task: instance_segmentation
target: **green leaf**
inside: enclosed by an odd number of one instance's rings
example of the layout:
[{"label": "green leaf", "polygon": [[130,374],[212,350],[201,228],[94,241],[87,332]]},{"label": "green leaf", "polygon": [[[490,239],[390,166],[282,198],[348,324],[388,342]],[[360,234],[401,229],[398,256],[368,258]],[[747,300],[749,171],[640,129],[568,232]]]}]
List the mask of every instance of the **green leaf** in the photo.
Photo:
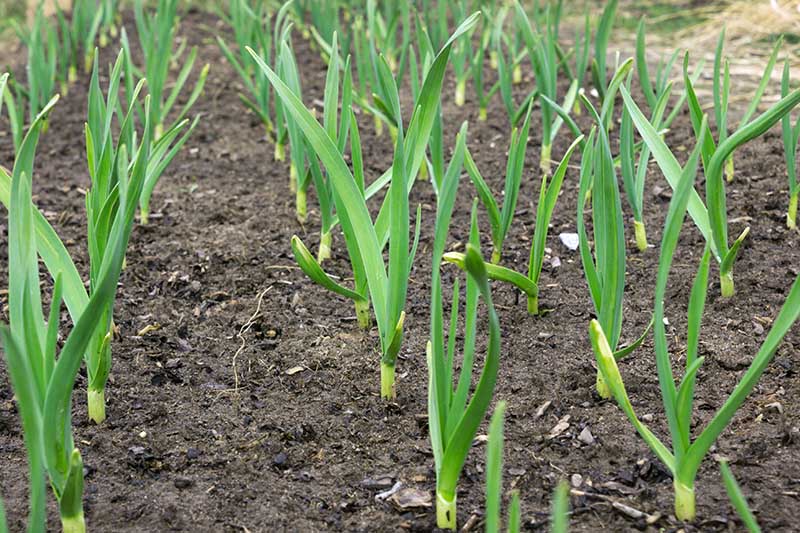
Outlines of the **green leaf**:
[{"label": "green leaf", "polygon": [[721,473],[725,487],[732,504],[750,533],[760,533],[761,530],[750,508],[742,491],[728,465],[727,461],[723,460],[719,462]]},{"label": "green leaf", "polygon": [[486,482],[485,529],[486,533],[499,533],[501,522],[502,481],[503,463],[503,419],[506,407],[505,402],[500,401],[496,406],[489,427],[486,466]]},{"label": "green leaf", "polygon": [[328,275],[324,271],[311,253],[296,234],[291,238],[291,246],[296,262],[303,272],[313,281],[325,288],[331,291],[354,301],[365,301],[366,297],[351,290],[337,283]]},{"label": "green leaf", "polygon": [[551,514],[551,533],[567,533],[569,528],[569,485],[564,481],[560,481],[554,493]]},{"label": "green leaf", "polygon": [[639,434],[662,462],[671,472],[675,472],[675,458],[667,448],[637,417],[625,389],[616,360],[601,326],[597,320],[592,320],[589,328],[590,337],[597,361],[598,367],[618,404],[634,426]]},{"label": "green leaf", "polygon": [[[625,87],[620,87],[620,91],[623,97],[626,108],[637,129],[652,153],[665,178],[674,190],[678,187],[682,173],[682,168],[657,131],[644,116],[629,94]],[[718,262],[722,261],[724,251],[718,248],[713,237],[707,208],[695,190],[690,193],[688,212],[703,236],[709,244],[714,255]],[[704,140],[709,137],[703,136]]]},{"label": "green leaf", "polygon": [[467,272],[474,281],[488,309],[489,321],[489,339],[483,369],[469,404],[444,448],[444,453],[439,474],[437,478],[437,490],[452,500],[455,495],[455,489],[461,470],[475,434],[487,410],[493,394],[499,363],[500,341],[500,331],[499,320],[492,303],[485,263],[476,249],[467,244],[465,263]]},{"label": "green leaf", "polygon": [[[500,281],[512,284],[528,296],[533,297],[538,296],[538,289],[536,285],[525,276],[511,269],[502,266],[490,264],[486,264],[485,268],[488,278],[493,280]],[[466,254],[455,252],[450,252],[443,255],[444,261],[454,264],[462,270],[466,270]]]}]

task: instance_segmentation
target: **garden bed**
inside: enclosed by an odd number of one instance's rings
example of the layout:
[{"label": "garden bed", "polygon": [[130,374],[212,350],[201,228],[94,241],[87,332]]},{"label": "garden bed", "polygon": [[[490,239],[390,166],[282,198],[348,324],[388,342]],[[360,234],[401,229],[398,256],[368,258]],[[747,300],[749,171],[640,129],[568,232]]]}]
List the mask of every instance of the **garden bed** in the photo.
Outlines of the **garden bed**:
[{"label": "garden bed", "polygon": [[[224,30],[215,16],[192,10],[181,22],[180,34],[199,47],[199,62],[212,64],[205,91],[193,110],[203,114],[200,124],[155,191],[150,226],[135,226],[114,314],[121,338],[113,344],[113,367],[108,392],[108,420],[99,427],[88,422],[85,406],[85,376],[79,376],[74,403],[76,442],[86,464],[85,508],[89,531],[429,531],[435,527],[435,510],[375,498],[396,483],[432,498],[435,481],[427,424],[427,374],[424,348],[429,335],[430,255],[435,198],[427,182],[414,187],[412,204],[422,203],[422,236],[409,288],[405,340],[398,366],[397,401],[389,404],[379,398],[377,335],[359,330],[351,304],[313,284],[293,263],[288,240],[297,232],[316,248],[318,229],[313,196],[307,227],[298,226],[288,185],[288,164],[274,162],[261,125],[240,103],[238,78],[220,53],[211,35]],[[554,214],[543,275],[542,306],[553,310],[542,318],[528,316],[524,301],[510,285],[492,284],[502,326],[501,368],[495,398],[507,400],[505,482],[520,491],[525,529],[546,531],[552,490],[562,477],[572,482],[572,531],[672,530],[723,531],[740,529],[712,458],[705,460],[697,481],[698,521],[686,527],[672,516],[672,480],[612,401],[601,401],[593,392],[595,369],[587,330],[593,312],[578,254],[560,243],[558,233],[575,231],[578,171],[571,167]],[[699,352],[707,358],[698,378],[695,420],[701,428],[722,403],[756,353],[800,268],[800,235],[785,228],[787,188],[779,129],[736,151],[736,179],[727,192],[732,235],[751,225],[736,271],[736,297],[720,299],[718,281],[711,287]],[[800,331],[796,326],[713,452],[729,459],[765,531],[796,531],[800,468]],[[88,184],[83,137],[88,81],[85,75],[57,105],[37,151],[34,198],[85,270],[83,194]],[[501,190],[510,130],[499,98],[492,101],[486,122],[479,122],[476,106],[454,107],[452,81],[447,79],[444,92],[445,141],[451,145],[460,122],[469,120],[469,146],[491,189]],[[27,507],[27,464],[20,423],[4,367],[0,362],[0,481],[12,531],[22,531]],[[687,220],[668,289],[668,335],[677,361],[685,330],[685,305],[705,241]],[[658,248],[639,253],[630,234],[623,341],[633,341],[650,322]],[[516,220],[504,250],[503,265],[526,270],[538,185],[539,114],[535,112]],[[665,431],[651,338],[620,366],[637,412]],[[459,525],[483,511],[485,447],[479,444],[470,452],[459,487]],[[671,189],[652,163],[645,193],[645,218],[651,243],[658,243]],[[374,138],[371,117],[360,117],[368,178],[375,178],[392,163],[389,137]],[[306,93],[321,100],[326,66],[306,41],[294,42]],[[449,242],[453,246],[466,242],[474,188],[465,175],[461,182]],[[671,147],[695,145],[688,114],[681,114],[666,138]],[[343,239],[336,235],[330,272],[346,273]],[[0,137],[0,165],[14,163],[10,137]],[[552,153],[559,158],[572,139],[562,130]],[[7,223],[3,218],[0,254],[7,258]],[[442,268],[446,287],[458,273],[450,266]],[[115,47],[101,51],[102,62],[113,61]],[[489,250],[488,223],[482,217],[485,251]],[[55,530],[59,519],[53,506],[49,525]],[[585,112],[578,123],[589,129]]]}]

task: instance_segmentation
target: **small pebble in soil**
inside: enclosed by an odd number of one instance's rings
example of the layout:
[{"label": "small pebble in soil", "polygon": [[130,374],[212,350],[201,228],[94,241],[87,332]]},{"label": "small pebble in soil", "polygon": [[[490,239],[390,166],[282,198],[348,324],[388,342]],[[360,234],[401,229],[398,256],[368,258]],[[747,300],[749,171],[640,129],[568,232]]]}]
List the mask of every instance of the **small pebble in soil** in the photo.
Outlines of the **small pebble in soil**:
[{"label": "small pebble in soil", "polygon": [[199,458],[199,457],[201,453],[198,449],[194,448],[188,448],[186,454],[188,459],[193,460]]},{"label": "small pebble in soil", "polygon": [[179,489],[183,489],[188,488],[193,485],[193,481],[191,479],[180,477],[181,478],[176,478],[173,483],[175,487]]},{"label": "small pebble in soil", "polygon": [[592,434],[588,426],[581,431],[577,439],[585,444],[590,446],[595,443],[595,439]]},{"label": "small pebble in soil", "polygon": [[288,459],[287,455],[283,452],[279,452],[273,459],[273,465],[278,467],[282,466],[286,464]]},{"label": "small pebble in soil", "polygon": [[578,249],[579,243],[579,237],[577,233],[566,233],[560,233],[559,236],[560,241],[570,250],[574,251]]}]

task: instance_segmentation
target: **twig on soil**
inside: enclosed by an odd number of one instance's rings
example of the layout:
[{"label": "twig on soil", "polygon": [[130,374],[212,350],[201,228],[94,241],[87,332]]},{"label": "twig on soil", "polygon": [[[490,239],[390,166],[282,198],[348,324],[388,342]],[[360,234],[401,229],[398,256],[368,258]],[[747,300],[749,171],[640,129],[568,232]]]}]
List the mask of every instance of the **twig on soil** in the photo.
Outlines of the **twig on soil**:
[{"label": "twig on soil", "polygon": [[273,285],[271,285],[259,293],[256,308],[254,312],[249,318],[246,323],[242,325],[237,335],[240,341],[240,345],[233,357],[232,361],[232,365],[234,377],[234,386],[233,393],[236,394],[239,388],[239,377],[237,369],[237,359],[244,349],[246,345],[245,333],[247,333],[261,313],[262,302],[265,295],[268,291],[272,289]]},{"label": "twig on soil", "polygon": [[576,489],[571,489],[570,493],[574,496],[593,498],[602,500],[611,504],[612,508],[633,519],[644,519],[647,524],[651,525],[657,522],[662,516],[658,513],[650,514],[632,507],[615,499],[605,495],[597,493],[588,492]]}]

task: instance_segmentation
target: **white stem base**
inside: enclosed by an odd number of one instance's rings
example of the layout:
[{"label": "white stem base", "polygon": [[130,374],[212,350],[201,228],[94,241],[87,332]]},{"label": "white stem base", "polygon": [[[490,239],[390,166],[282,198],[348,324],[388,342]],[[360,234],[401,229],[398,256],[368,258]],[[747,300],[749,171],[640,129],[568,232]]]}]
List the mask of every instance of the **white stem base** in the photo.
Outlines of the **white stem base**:
[{"label": "white stem base", "polygon": [[639,221],[634,220],[635,237],[636,239],[637,247],[639,251],[643,252],[647,250],[648,244],[646,235],[646,231],[644,223]]},{"label": "white stem base", "polygon": [[105,405],[104,390],[99,390],[87,389],[87,405],[89,418],[98,425],[102,423],[106,418]]},{"label": "white stem base", "polygon": [[675,479],[673,483],[675,495],[675,514],[678,519],[684,521],[693,521],[696,516],[695,494],[693,486],[689,487]]},{"label": "white stem base", "polygon": [[86,531],[85,521],[83,513],[81,513],[78,515],[69,517],[61,516],[62,529],[63,533],[85,533]]},{"label": "white stem base", "polygon": [[609,399],[612,395],[610,388],[606,382],[600,369],[598,369],[596,379],[596,389],[599,396],[604,399]]},{"label": "white stem base", "polygon": [[395,367],[382,362],[381,363],[381,398],[389,400],[392,400],[396,398],[395,382]]},{"label": "white stem base", "polygon": [[457,520],[457,509],[456,496],[449,500],[437,491],[436,502],[437,528],[455,530],[456,530]]},{"label": "white stem base", "polygon": [[721,295],[726,298],[729,298],[733,296],[735,292],[733,276],[732,271],[724,274],[720,274],[721,291]]}]

